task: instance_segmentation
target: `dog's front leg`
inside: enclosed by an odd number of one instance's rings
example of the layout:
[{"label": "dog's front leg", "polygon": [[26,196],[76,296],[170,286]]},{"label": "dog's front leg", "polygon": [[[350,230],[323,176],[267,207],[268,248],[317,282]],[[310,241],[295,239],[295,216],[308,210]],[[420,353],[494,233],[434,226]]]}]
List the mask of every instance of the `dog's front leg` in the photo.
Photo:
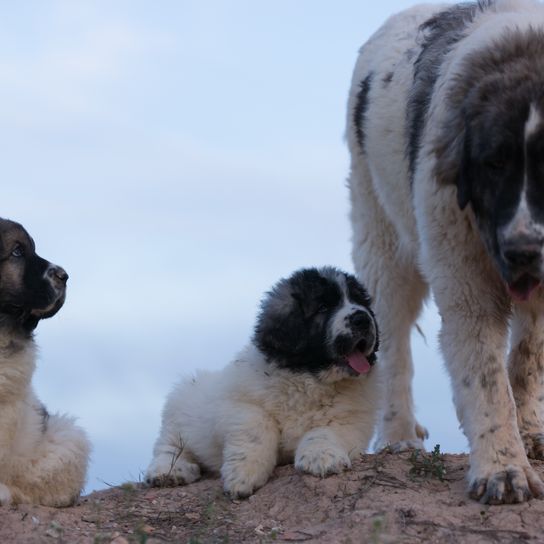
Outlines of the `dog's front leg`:
[{"label": "dog's front leg", "polygon": [[225,492],[233,498],[242,498],[247,497],[267,482],[277,462],[279,442],[279,430],[276,424],[258,407],[239,403],[229,407],[225,415],[222,432],[224,433],[223,463],[221,470]]},{"label": "dog's front leg", "polygon": [[520,433],[528,456],[535,459],[544,460],[544,319],[540,301],[536,301],[535,308],[525,304],[521,304],[516,307],[512,322],[511,351],[509,357],[509,375],[517,410],[517,416]]},{"label": "dog's front leg", "polygon": [[534,497],[544,497],[544,485],[529,464],[518,429],[515,406],[504,359],[507,335],[507,322],[492,312],[479,311],[463,312],[458,305],[451,312],[449,308],[442,309],[443,325],[440,339],[453,386],[454,399],[459,419],[470,445],[470,469],[469,476],[470,496],[488,504],[519,503]]},{"label": "dog's front leg", "polygon": [[17,429],[18,416],[17,403],[0,403],[0,505],[5,505],[15,501],[19,494],[5,483],[11,467],[10,458],[13,443]]}]

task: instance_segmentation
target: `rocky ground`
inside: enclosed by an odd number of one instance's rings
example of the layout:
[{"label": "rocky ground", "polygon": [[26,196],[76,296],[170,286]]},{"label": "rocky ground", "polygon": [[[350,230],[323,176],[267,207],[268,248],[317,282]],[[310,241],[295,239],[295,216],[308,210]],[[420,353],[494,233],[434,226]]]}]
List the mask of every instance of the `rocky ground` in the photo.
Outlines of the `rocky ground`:
[{"label": "rocky ground", "polygon": [[[352,470],[337,476],[321,479],[295,472],[292,466],[279,467],[270,482],[248,500],[232,501],[223,495],[219,480],[206,479],[186,487],[163,489],[147,489],[138,484],[127,484],[82,497],[78,506],[59,510],[43,507],[21,506],[0,509],[0,542],[23,544],[28,543],[158,544],[168,542],[189,544],[208,543],[240,543],[297,542],[328,543],[418,543],[423,542],[460,543],[544,542],[544,501],[535,500],[521,505],[489,506],[472,501],[466,495],[465,474],[469,466],[466,455],[394,454],[363,455]],[[536,469],[544,477],[544,463],[536,462]]]}]

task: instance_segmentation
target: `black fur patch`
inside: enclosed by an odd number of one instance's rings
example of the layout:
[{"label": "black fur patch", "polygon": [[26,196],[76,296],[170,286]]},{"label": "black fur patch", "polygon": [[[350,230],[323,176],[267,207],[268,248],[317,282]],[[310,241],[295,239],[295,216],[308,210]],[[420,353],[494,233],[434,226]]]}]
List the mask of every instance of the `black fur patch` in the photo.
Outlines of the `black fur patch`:
[{"label": "black fur patch", "polygon": [[461,3],[439,13],[434,16],[421,25],[420,30],[424,36],[421,51],[414,64],[414,79],[407,106],[407,154],[409,162],[410,177],[413,181],[415,166],[420,149],[421,137],[425,124],[425,120],[430,104],[435,85],[444,57],[458,41],[464,37],[464,32],[467,26],[474,18],[478,11],[483,11],[494,4],[494,0],[481,0],[476,3]]},{"label": "black fur patch", "polygon": [[[370,298],[366,290],[355,277],[331,267],[301,269],[291,276],[278,282],[262,301],[253,339],[254,344],[265,356],[268,361],[295,372],[304,372],[317,373],[338,364],[347,366],[343,358],[356,349],[368,347],[374,351],[366,357],[370,362],[374,362],[378,343],[378,330],[373,313],[370,309]],[[334,338],[330,337],[330,327],[336,313],[346,303],[345,290],[349,302],[367,309],[374,322],[374,327],[363,320],[356,324],[350,325],[352,331],[343,330]]]},{"label": "black fur patch", "polygon": [[360,90],[358,91],[355,105],[353,113],[353,121],[357,142],[362,152],[364,152],[364,147],[365,135],[364,128],[366,112],[368,108],[368,97],[374,73],[370,72],[360,84]]}]

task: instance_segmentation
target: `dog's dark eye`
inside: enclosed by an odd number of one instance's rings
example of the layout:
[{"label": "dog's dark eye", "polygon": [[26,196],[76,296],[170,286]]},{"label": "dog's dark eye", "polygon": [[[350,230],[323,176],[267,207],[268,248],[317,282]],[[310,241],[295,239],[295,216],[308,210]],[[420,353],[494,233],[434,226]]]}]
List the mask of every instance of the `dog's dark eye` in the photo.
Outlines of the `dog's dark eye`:
[{"label": "dog's dark eye", "polygon": [[22,245],[18,244],[14,247],[14,248],[11,253],[11,256],[18,258],[24,256],[24,249]]},{"label": "dog's dark eye", "polygon": [[317,310],[317,313],[324,313],[328,311],[329,307],[325,304],[320,304]]}]

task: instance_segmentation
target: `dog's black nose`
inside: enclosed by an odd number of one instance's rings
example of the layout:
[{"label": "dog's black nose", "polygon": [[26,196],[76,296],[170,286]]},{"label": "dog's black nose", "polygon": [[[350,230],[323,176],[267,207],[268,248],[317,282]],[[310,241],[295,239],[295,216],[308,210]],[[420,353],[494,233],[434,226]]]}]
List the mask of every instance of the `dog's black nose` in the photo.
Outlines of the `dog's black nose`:
[{"label": "dog's black nose", "polygon": [[353,329],[361,330],[369,328],[371,318],[367,312],[360,310],[350,315],[349,319],[350,325]]},{"label": "dog's black nose", "polygon": [[513,242],[507,244],[503,249],[503,256],[508,265],[519,267],[530,267],[538,263],[541,256],[542,245],[528,242],[526,243],[521,243]]},{"label": "dog's black nose", "polygon": [[69,277],[68,273],[60,266],[51,266],[48,271],[49,277],[55,281],[59,282],[64,285],[66,284]]}]

